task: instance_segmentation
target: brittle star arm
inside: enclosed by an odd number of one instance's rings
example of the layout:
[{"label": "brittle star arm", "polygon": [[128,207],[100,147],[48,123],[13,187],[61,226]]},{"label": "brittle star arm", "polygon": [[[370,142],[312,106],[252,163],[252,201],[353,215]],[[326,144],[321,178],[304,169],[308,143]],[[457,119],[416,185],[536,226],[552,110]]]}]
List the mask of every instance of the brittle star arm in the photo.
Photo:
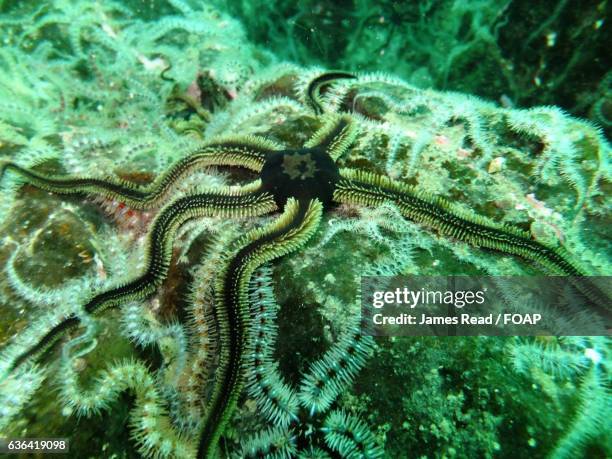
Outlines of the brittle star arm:
[{"label": "brittle star arm", "polygon": [[333,197],[335,202],[375,206],[388,202],[394,203],[403,216],[411,220],[431,227],[441,234],[467,243],[471,245],[514,255],[534,263],[553,275],[573,276],[571,281],[580,292],[592,302],[592,307],[609,320],[611,312],[607,308],[610,303],[609,297],[588,279],[580,278],[586,275],[569,261],[569,255],[561,248],[551,248],[531,238],[530,234],[512,226],[498,223],[484,217],[461,210],[444,199],[416,191],[414,188],[392,180],[386,177],[358,170],[342,169],[340,173],[341,177],[336,187]]},{"label": "brittle star arm", "polygon": [[[122,285],[94,296],[88,303],[83,306],[83,311],[89,314],[98,314],[107,309],[118,306],[132,300],[142,299],[153,293],[167,277],[172,254],[172,249],[177,231],[184,222],[190,219],[205,216],[219,216],[227,218],[235,218],[262,215],[278,210],[273,197],[268,193],[259,190],[260,182],[258,180],[247,186],[237,189],[227,188],[180,198],[166,206],[155,219],[147,236],[146,249],[146,268],[140,276]],[[73,313],[46,333],[34,344],[16,358],[10,367],[10,372],[29,359],[37,357],[55,343],[68,331],[78,326],[81,322],[77,315]]]},{"label": "brittle star arm", "polygon": [[322,104],[321,89],[325,86],[332,83],[336,80],[343,79],[356,79],[356,76],[347,72],[335,71],[337,72],[326,72],[313,79],[308,85],[306,93],[308,102],[316,115],[320,115],[324,113]]},{"label": "brittle star arm", "polygon": [[285,206],[283,214],[266,227],[249,232],[236,243],[238,249],[227,261],[215,284],[216,308],[219,326],[220,347],[219,366],[214,386],[201,432],[197,458],[215,458],[219,440],[232,414],[244,383],[244,369],[247,359],[248,339],[250,335],[250,316],[248,288],[253,272],[263,264],[297,250],[307,242],[319,226],[323,208],[322,203],[318,200],[297,200],[290,198]]},{"label": "brittle star arm", "polygon": [[304,148],[309,148],[324,151],[334,162],[345,153],[354,141],[357,135],[357,129],[355,123],[349,115],[338,115],[335,114],[324,117],[325,123],[304,145]]},{"label": "brittle star arm", "polygon": [[76,194],[97,195],[108,199],[120,201],[132,208],[144,210],[159,206],[175,186],[180,183],[182,178],[195,171],[211,166],[229,166],[242,167],[255,172],[260,172],[267,156],[272,152],[281,149],[279,145],[266,139],[252,136],[221,138],[201,146],[195,152],[173,164],[169,170],[161,175],[150,185],[140,186],[125,180],[85,177],[53,176],[22,167],[10,161],[0,163],[0,180],[6,171],[12,171],[21,177],[25,182],[43,190],[62,195]]}]

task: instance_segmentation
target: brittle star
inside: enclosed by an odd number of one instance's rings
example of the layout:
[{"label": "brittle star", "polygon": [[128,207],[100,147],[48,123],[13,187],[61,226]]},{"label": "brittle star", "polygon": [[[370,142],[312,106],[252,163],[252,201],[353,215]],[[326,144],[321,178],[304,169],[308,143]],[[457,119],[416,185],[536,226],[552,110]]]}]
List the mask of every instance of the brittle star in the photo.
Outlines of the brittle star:
[{"label": "brittle star", "polygon": [[[174,165],[150,185],[143,187],[124,181],[103,179],[51,176],[8,162],[1,163],[0,174],[11,171],[33,186],[61,195],[97,195],[122,202],[133,209],[148,209],[160,207],[181,180],[193,171],[209,166],[241,167],[258,174],[259,178],[241,187],[228,187],[188,194],[162,207],[148,232],[146,247],[146,267],[143,273],[124,285],[95,295],[83,307],[84,313],[94,315],[136,299],[142,299],[153,294],[168,276],[172,255],[172,248],[178,229],[188,220],[202,216],[237,217],[253,217],[279,212],[280,216],[266,226],[252,230],[235,241],[236,250],[226,259],[215,281],[215,305],[220,338],[219,364],[199,439],[198,457],[216,457],[218,444],[237,404],[245,379],[244,371],[250,328],[248,286],[255,270],[265,263],[296,251],[309,241],[318,228],[323,212],[340,203],[373,207],[392,202],[404,217],[433,229],[442,235],[480,247],[513,255],[538,265],[549,273],[570,276],[582,276],[563,249],[550,247],[532,239],[528,233],[465,211],[440,198],[428,195],[392,179],[358,169],[340,169],[336,161],[348,151],[358,134],[356,124],[350,114],[323,114],[324,125],[300,149],[284,149],[269,140],[253,136],[228,138],[210,142]],[[15,358],[10,367],[12,371],[27,361],[36,359],[70,330],[80,325],[83,320],[73,313],[41,337],[37,343]],[[353,76],[338,72],[323,75],[312,81],[307,95],[316,114],[323,112],[319,100],[321,86],[334,79]],[[592,284],[577,283],[577,288],[596,305],[606,304],[607,297]]]}]

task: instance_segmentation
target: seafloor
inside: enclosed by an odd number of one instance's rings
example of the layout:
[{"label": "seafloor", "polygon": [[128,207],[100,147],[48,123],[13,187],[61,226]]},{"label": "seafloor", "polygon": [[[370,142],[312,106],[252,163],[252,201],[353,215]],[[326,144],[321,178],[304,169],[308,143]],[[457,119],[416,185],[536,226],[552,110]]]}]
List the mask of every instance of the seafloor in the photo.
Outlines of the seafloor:
[{"label": "seafloor", "polygon": [[[251,292],[262,291],[271,306],[265,365],[273,390],[284,391],[295,406],[293,418],[271,413],[257,389],[245,388],[219,446],[224,455],[243,458],[254,451],[274,457],[338,457],[534,458],[612,457],[608,358],[611,346],[607,337],[410,337],[378,338],[365,346],[358,362],[345,352],[359,319],[357,297],[360,276],[367,274],[480,275],[534,275],[537,269],[515,257],[475,248],[405,219],[392,203],[374,209],[345,204],[326,211],[316,234],[303,248],[259,268]],[[67,336],[38,361],[9,372],[10,361],[64,317],[77,313],[92,294],[127,282],[143,270],[147,232],[155,212],[125,211],[118,202],[78,195],[60,196],[23,183],[9,170],[2,176],[0,210],[0,437],[69,437],[72,457],[188,457],[194,453],[216,362],[213,330],[198,327],[214,305],[214,278],[238,235],[272,221],[270,216],[239,219],[204,217],[187,223],[178,233],[167,281],[154,295],[107,310]],[[328,69],[283,62],[270,51],[247,40],[242,24],[211,7],[172,0],[145,14],[116,2],[59,1],[12,6],[0,16],[0,157],[45,174],[108,177],[146,184],[205,142],[237,136],[260,135],[287,148],[300,148],[327,119],[314,113],[306,91],[310,82]],[[340,165],[382,174],[496,221],[518,226],[544,244],[563,247],[587,275],[612,275],[610,236],[610,144],[596,126],[549,105],[523,109],[502,107],[467,94],[420,89],[391,74],[361,72],[356,79],[336,81],[321,94],[325,113],[349,112],[359,130],[353,146],[339,160]],[[243,183],[253,177],[242,171],[212,168],[194,172],[174,187],[174,196],[186,196],[207,188]],[[308,391],[319,367],[346,360],[350,371],[327,388],[329,400],[311,412]]]}]

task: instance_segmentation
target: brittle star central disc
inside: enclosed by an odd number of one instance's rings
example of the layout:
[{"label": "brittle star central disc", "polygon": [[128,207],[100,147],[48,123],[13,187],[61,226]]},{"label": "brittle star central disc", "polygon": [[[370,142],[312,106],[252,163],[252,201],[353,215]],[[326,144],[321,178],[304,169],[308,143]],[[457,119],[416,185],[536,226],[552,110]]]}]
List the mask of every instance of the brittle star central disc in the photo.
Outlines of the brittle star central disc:
[{"label": "brittle star central disc", "polygon": [[282,208],[291,196],[299,200],[317,198],[326,206],[330,204],[336,184],[340,178],[339,169],[333,160],[323,149],[315,148],[306,148],[308,149],[287,150],[276,152],[267,157],[261,172],[262,188],[273,195],[278,206]]}]

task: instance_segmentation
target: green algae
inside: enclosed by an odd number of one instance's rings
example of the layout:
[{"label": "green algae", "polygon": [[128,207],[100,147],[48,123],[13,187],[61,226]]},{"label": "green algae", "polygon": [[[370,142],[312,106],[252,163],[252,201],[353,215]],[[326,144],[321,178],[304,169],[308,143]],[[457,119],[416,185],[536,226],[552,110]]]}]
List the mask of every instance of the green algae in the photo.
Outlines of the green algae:
[{"label": "green algae", "polygon": [[[66,24],[31,11],[34,33],[18,23],[4,30],[9,45],[0,53],[1,82],[13,82],[27,74],[23,83],[0,87],[0,94],[13,104],[0,106],[0,155],[27,166],[39,164],[51,169],[59,162],[67,173],[100,176],[114,175],[144,183],[195,148],[199,139],[231,134],[263,135],[290,148],[300,147],[322,123],[305,105],[305,84],[323,69],[276,64],[276,57],[246,41],[240,24],[212,9],[192,10],[190,15],[164,3],[164,12],[187,21],[174,26],[172,34],[158,35],[156,20],[141,22],[108,9],[101,14],[82,1],[79,8],[89,14],[78,30],[77,43],[88,52],[79,55]],[[360,131],[356,144],[340,164],[386,174],[453,201],[490,218],[518,225],[540,239],[564,245],[581,266],[593,274],[610,274],[610,146],[594,127],[554,109],[509,110],[463,95],[418,89],[388,75],[366,74],[354,84],[337,84],[326,92],[326,109],[354,112]],[[583,384],[584,372],[555,375],[534,366],[519,372],[512,350],[519,346],[514,338],[394,338],[377,340],[376,353],[336,405],[366,420],[388,457],[546,457],[571,433],[585,399],[592,396],[604,407],[607,399]],[[379,214],[345,206],[326,214],[318,235],[308,247],[273,264],[274,288],[279,305],[279,337],[274,355],[284,375],[294,384],[333,343],[347,318],[355,314],[359,276],[383,265],[389,274],[534,274],[534,268],[517,260],[440,238],[424,227],[403,220],[393,208]],[[44,294],[53,288],[67,304],[73,295],[87,297],[93,288],[127,280],[142,267],[142,231],[125,226],[93,203],[55,197],[25,187],[4,198],[0,259],[5,267],[17,244],[20,250],[13,267],[23,281]],[[66,413],[54,390],[43,385],[0,430],[4,436],[70,436],[74,455],[136,457],[127,419],[134,399],[124,394],[101,415],[80,419]],[[111,362],[133,355],[148,363],[158,375],[172,405],[174,381],[168,369],[177,356],[161,345],[141,347],[130,341],[118,324],[123,316],[116,311],[101,319],[97,348],[83,359],[82,380],[90,380]],[[159,296],[141,305],[158,328],[176,319],[186,323],[185,299],[178,286],[200,262],[195,255],[178,260],[181,250],[192,254],[203,246],[193,226],[177,243],[176,271]],[[4,347],[53,308],[12,284],[5,270],[0,278],[4,314],[0,327],[0,344]],[[226,451],[236,452],[243,437],[266,428],[252,400],[245,395],[227,435]],[[611,455],[604,435],[609,425],[596,418],[592,433],[582,435],[572,451],[579,455]],[[233,183],[242,177],[213,170],[194,177],[184,189]],[[45,358],[51,387],[62,386],[58,349]],[[198,87],[201,108],[175,101],[174,96]],[[202,239],[214,234],[218,221],[206,219]],[[230,224],[234,231],[243,232],[263,220]],[[88,279],[75,292],[62,288],[79,279]],[[491,75],[492,69],[483,65],[477,82]],[[60,17],[70,7],[60,2],[54,13]],[[236,59],[242,62],[240,72],[228,76]],[[604,341],[601,348],[606,366],[610,342]],[[476,60],[486,49],[461,59]],[[210,119],[198,115],[199,108],[209,111]],[[9,19],[26,13],[10,10]],[[572,347],[579,358],[585,349]]]}]

